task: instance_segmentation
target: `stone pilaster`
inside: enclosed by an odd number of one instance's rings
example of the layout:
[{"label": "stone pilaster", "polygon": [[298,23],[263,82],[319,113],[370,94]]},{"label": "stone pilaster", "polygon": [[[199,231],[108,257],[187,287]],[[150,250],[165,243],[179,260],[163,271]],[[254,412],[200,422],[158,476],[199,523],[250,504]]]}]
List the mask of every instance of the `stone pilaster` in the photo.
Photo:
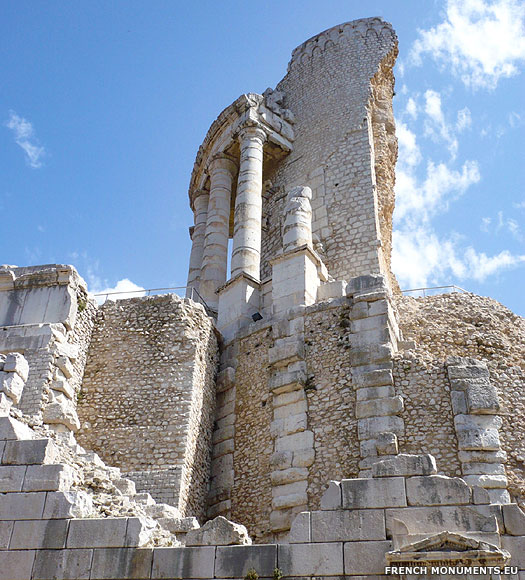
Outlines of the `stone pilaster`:
[{"label": "stone pilaster", "polygon": [[241,273],[247,274],[257,280],[260,279],[262,200],[263,152],[263,146],[266,139],[266,133],[257,126],[246,126],[241,129],[239,136],[241,150],[240,157],[240,165],[235,206],[233,248],[231,266],[231,273],[232,279]]},{"label": "stone pilaster", "polygon": [[193,204],[194,206],[194,226],[192,234],[192,245],[190,257],[188,278],[187,285],[187,297],[191,297],[193,287],[198,291],[201,274],[202,263],[205,240],[209,199],[209,192],[205,190],[200,190],[195,195]]},{"label": "stone pilaster", "polygon": [[217,289],[225,283],[227,276],[227,262],[230,214],[232,183],[236,168],[235,163],[227,156],[223,154],[215,155],[209,165],[210,181],[210,195],[208,207],[199,292],[210,308],[217,309],[218,303]]}]

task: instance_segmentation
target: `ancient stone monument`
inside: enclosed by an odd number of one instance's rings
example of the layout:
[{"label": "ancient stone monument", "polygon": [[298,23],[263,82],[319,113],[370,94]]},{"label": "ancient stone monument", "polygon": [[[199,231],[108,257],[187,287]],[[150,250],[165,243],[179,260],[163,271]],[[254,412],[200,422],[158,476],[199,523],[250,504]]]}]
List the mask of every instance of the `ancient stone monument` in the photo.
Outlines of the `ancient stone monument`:
[{"label": "ancient stone monument", "polygon": [[232,578],[438,577],[447,575],[519,578],[525,575],[525,415],[525,322],[494,301],[465,293],[414,299],[403,297],[389,268],[397,145],[392,107],[397,39],[390,25],[377,17],[338,25],[306,41],[293,52],[286,76],[275,89],[241,96],[216,118],[198,151],[188,192],[194,215],[187,298],[165,295],[106,302],[101,308],[88,296],[86,285],[71,266],[0,267],[0,579],[89,578],[93,580]]}]

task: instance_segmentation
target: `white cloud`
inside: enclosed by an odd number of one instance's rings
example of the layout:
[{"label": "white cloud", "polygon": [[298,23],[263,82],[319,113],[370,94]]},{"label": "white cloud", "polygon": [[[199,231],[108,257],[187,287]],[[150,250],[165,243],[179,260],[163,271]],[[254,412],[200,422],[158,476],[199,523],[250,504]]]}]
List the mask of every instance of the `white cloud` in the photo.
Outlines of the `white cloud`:
[{"label": "white cloud", "polygon": [[425,120],[424,127],[425,135],[437,142],[441,141],[445,142],[452,157],[455,158],[458,150],[458,142],[454,134],[454,128],[447,124],[442,108],[441,94],[433,90],[427,90],[424,95],[425,101],[425,112],[428,118]]},{"label": "white cloud", "polygon": [[102,303],[107,299],[110,300],[114,300],[144,296],[145,296],[145,289],[126,278],[120,280],[112,287],[107,286],[103,288],[95,286],[91,290],[91,294],[96,294],[100,296],[95,296],[97,302]]},{"label": "white cloud", "polygon": [[[482,223],[480,228],[483,232],[493,234],[498,234],[502,232],[510,234],[515,239],[519,242],[523,242],[525,239],[522,229],[516,219],[506,217],[503,211],[497,211],[497,218],[486,217],[482,218]],[[515,207],[519,207],[519,204],[514,204]]]},{"label": "white cloud", "polygon": [[410,116],[411,118],[415,120],[417,118],[418,114],[418,108],[415,100],[411,97],[409,97],[406,107],[406,111]]},{"label": "white cloud", "polygon": [[457,116],[456,129],[460,132],[470,127],[472,123],[470,108],[466,107],[458,111]]},{"label": "white cloud", "polygon": [[14,111],[10,111],[8,120],[3,124],[13,132],[16,143],[24,150],[26,157],[26,161],[31,168],[39,168],[43,165],[41,160],[45,155],[45,151],[44,147],[39,145],[34,133],[33,125],[24,118],[17,115]]},{"label": "white cloud", "polygon": [[443,22],[427,30],[419,30],[419,37],[413,45],[410,57],[412,63],[421,64],[423,55],[428,54],[443,65],[449,67],[453,74],[461,79],[465,85],[474,89],[481,88],[495,89],[500,79],[518,74],[519,68],[525,61],[525,4],[520,0],[448,0]]}]

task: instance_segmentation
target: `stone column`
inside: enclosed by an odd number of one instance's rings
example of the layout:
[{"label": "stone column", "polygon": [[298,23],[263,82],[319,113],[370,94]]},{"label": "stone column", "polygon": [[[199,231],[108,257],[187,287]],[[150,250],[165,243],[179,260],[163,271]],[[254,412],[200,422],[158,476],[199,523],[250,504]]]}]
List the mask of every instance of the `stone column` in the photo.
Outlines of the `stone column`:
[{"label": "stone column", "polygon": [[191,288],[199,289],[199,281],[200,281],[205,238],[208,210],[209,196],[209,192],[205,190],[200,190],[195,193],[193,204],[194,206],[194,225],[192,237],[192,245],[190,257],[188,278],[187,285],[187,297],[191,297]]},{"label": "stone column", "polygon": [[215,155],[209,165],[210,181],[210,194],[207,217],[199,292],[210,308],[217,309],[218,303],[217,289],[225,283],[227,275],[227,261],[232,183],[236,168],[235,163],[227,156],[223,154]]},{"label": "stone column", "polygon": [[231,266],[231,278],[244,273],[258,280],[260,276],[261,234],[262,205],[263,145],[266,139],[266,133],[260,128],[256,126],[244,126],[239,135],[241,152],[240,157],[240,166],[235,207],[233,248]]}]

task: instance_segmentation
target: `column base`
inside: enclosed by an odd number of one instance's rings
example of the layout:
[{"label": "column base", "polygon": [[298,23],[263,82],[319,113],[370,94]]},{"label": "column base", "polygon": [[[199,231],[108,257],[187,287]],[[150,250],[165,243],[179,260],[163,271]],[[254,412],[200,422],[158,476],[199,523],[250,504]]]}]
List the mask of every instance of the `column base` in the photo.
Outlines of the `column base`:
[{"label": "column base", "polygon": [[230,280],[218,290],[219,297],[217,326],[223,337],[226,342],[230,341],[237,333],[242,328],[254,322],[253,315],[260,312],[261,306],[261,287],[260,282],[245,273],[241,273]]}]

